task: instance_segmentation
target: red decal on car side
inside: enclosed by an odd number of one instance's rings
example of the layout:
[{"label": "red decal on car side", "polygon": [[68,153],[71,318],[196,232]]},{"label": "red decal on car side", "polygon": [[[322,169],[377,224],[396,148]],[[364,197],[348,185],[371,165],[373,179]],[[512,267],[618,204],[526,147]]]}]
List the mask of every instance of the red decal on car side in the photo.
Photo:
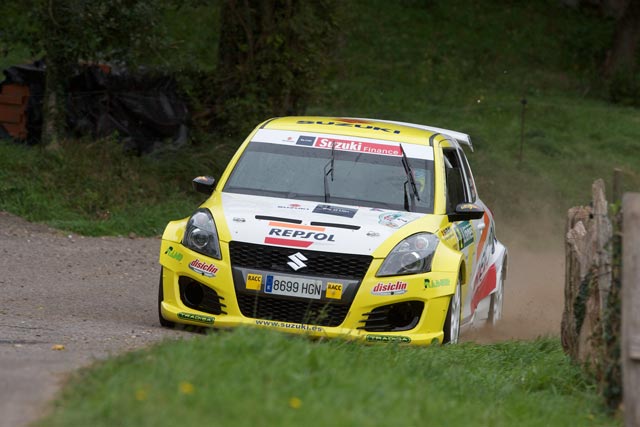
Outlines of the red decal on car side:
[{"label": "red decal on car side", "polygon": [[489,268],[485,276],[480,284],[476,289],[472,299],[471,306],[471,312],[474,313],[479,303],[479,302],[489,295],[496,287],[497,281],[497,273],[495,263],[489,267]]}]

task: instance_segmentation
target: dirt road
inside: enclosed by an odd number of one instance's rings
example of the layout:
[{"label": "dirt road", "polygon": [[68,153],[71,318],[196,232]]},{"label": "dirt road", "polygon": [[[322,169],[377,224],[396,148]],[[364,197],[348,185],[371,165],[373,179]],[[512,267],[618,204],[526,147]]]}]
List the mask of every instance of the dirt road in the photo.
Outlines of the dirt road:
[{"label": "dirt road", "polygon": [[41,416],[68,372],[99,358],[147,345],[167,337],[181,336],[187,332],[161,329],[157,323],[156,309],[158,265],[156,261],[160,243],[158,239],[88,238],[63,233],[32,223],[0,211],[0,415],[0,425],[10,427],[23,426]]},{"label": "dirt road", "polygon": [[[167,338],[188,337],[191,333],[163,329],[158,326],[156,309],[159,239],[91,238],[67,234],[0,212],[0,415],[0,426],[15,427],[23,426],[40,417],[70,371],[89,364],[94,360],[146,345]],[[466,341],[489,342],[519,338],[527,339],[542,335],[558,335],[563,302],[563,257],[561,244],[538,252],[502,236],[510,251],[510,266],[505,299],[505,319],[496,330],[474,330],[465,335]]]}]

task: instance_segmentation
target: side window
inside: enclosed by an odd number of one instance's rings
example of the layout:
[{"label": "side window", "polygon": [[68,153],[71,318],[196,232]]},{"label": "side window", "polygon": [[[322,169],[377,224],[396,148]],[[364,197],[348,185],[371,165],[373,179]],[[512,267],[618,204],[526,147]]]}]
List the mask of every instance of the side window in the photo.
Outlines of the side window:
[{"label": "side window", "polygon": [[447,212],[454,212],[457,204],[470,201],[470,191],[463,171],[464,167],[460,157],[456,150],[452,148],[450,149],[446,148],[442,150],[445,160],[445,166],[447,193]]},{"label": "side window", "polygon": [[477,193],[475,184],[468,161],[462,150],[459,150],[459,154],[462,160],[462,164],[466,177],[469,190],[469,195],[470,197],[469,202],[475,202],[477,198]]}]

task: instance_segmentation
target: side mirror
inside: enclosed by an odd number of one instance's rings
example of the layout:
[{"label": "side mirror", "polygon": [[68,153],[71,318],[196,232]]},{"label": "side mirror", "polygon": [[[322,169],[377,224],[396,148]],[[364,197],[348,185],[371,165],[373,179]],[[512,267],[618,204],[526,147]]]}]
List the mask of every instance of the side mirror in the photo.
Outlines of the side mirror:
[{"label": "side mirror", "polygon": [[215,178],[208,176],[200,176],[192,179],[192,186],[195,191],[208,195],[210,195],[213,193],[215,185]]},{"label": "side mirror", "polygon": [[461,203],[456,205],[455,212],[448,214],[449,222],[463,221],[467,221],[481,219],[484,215],[485,211],[481,206],[471,203]]}]

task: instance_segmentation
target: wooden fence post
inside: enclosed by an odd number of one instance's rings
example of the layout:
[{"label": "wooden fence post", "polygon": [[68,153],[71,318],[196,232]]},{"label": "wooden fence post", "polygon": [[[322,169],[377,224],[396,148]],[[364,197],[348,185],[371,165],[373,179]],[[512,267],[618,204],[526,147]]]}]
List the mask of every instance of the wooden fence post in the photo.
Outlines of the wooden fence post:
[{"label": "wooden fence post", "polygon": [[611,260],[609,251],[612,229],[611,223],[608,217],[608,204],[605,196],[603,180],[599,179],[592,184],[592,206],[582,206],[571,208],[568,213],[565,242],[566,246],[565,304],[561,326],[561,339],[564,350],[574,360],[595,369],[602,365],[604,332],[602,321],[611,284]]},{"label": "wooden fence post", "polygon": [[613,197],[612,199],[613,203],[621,203],[622,199],[623,185],[623,173],[621,169],[615,167],[613,177]]},{"label": "wooden fence post", "polygon": [[608,215],[608,205],[604,190],[604,181],[599,179],[594,182],[592,187],[593,199],[593,215],[595,223],[595,244],[594,248],[595,252],[595,256],[594,263],[597,268],[597,272],[598,276],[597,280],[600,302],[599,301],[600,318],[604,319],[604,312],[607,302],[611,286],[611,254],[610,244],[612,236],[612,225]]},{"label": "wooden fence post", "polygon": [[625,427],[640,427],[640,193],[626,193],[623,197],[622,278],[622,365],[624,411]]}]

